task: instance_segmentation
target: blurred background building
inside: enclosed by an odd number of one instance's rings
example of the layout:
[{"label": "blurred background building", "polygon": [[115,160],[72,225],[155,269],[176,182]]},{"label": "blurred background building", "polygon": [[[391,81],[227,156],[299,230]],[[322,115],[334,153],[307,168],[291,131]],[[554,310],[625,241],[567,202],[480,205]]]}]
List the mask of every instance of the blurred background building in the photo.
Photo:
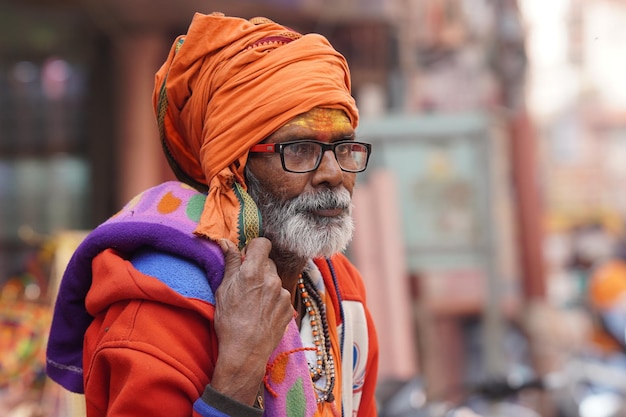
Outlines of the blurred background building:
[{"label": "blurred background building", "polygon": [[[381,333],[381,378],[407,378],[418,373],[428,378],[430,392],[447,397],[468,380],[509,372],[512,363],[523,361],[542,373],[555,363],[554,328],[567,343],[584,337],[586,322],[577,315],[590,267],[611,255],[615,243],[621,240],[626,199],[619,190],[626,179],[626,166],[621,160],[626,151],[626,83],[622,82],[626,58],[620,51],[626,40],[626,4],[612,0],[346,0],[182,1],[0,0],[0,280],[3,314],[15,321],[15,300],[23,298],[50,306],[56,280],[50,278],[59,238],[67,231],[91,229],[117,211],[125,202],[144,189],[173,178],[161,153],[151,102],[154,76],[176,35],[184,33],[194,12],[218,11],[246,18],[264,15],[302,32],[322,32],[346,57],[352,69],[353,92],[361,111],[360,137],[375,144],[372,163],[355,195],[357,234],[348,254],[364,273],[373,312]],[[0,399],[13,398],[7,388],[20,374],[0,366]]]}]

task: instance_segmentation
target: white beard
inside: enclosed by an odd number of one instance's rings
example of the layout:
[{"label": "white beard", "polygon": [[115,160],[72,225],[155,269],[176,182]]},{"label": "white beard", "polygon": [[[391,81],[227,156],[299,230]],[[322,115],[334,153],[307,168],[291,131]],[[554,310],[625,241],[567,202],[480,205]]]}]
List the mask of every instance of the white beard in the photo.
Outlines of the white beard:
[{"label": "white beard", "polygon": [[[344,188],[330,189],[326,188],[319,192],[302,194],[290,200],[283,200],[269,193],[256,177],[246,169],[248,192],[257,205],[261,214],[263,233],[272,243],[273,248],[304,258],[329,257],[346,249],[352,238],[354,227],[352,216],[352,206],[350,193]],[[335,209],[340,208],[344,210],[342,214],[336,217],[315,216],[314,211],[322,209]]]}]

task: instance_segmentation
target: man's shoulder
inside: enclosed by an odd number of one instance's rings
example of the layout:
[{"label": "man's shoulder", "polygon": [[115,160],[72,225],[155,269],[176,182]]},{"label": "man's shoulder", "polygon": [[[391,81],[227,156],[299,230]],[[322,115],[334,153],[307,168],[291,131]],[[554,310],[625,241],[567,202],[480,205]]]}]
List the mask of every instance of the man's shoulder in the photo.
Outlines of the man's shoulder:
[{"label": "man's shoulder", "polygon": [[195,228],[199,220],[206,199],[206,195],[184,183],[175,181],[168,181],[145,190],[134,197],[117,213],[110,218],[107,223],[127,221],[144,221],[160,223],[164,222],[184,224],[188,228]]}]

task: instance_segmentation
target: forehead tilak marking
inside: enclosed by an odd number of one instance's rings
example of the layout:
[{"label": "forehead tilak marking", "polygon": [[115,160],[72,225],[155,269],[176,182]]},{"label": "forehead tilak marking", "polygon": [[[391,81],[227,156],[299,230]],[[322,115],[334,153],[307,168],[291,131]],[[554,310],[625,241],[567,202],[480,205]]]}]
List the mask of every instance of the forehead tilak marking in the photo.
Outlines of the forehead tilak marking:
[{"label": "forehead tilak marking", "polygon": [[296,126],[306,128],[319,134],[321,139],[327,138],[333,133],[351,128],[350,121],[343,111],[336,109],[314,109],[297,117],[285,124],[285,126]]}]

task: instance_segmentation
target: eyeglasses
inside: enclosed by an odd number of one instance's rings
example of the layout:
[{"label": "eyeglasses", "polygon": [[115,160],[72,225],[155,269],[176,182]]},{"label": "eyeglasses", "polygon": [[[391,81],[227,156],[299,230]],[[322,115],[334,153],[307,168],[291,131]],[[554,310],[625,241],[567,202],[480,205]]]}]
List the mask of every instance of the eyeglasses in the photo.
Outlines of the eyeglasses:
[{"label": "eyeglasses", "polygon": [[366,169],[371,150],[371,144],[348,140],[331,143],[327,143],[309,140],[296,141],[272,144],[258,144],[251,147],[249,152],[256,153],[279,153],[283,169],[288,172],[299,173],[304,173],[314,171],[318,168],[321,162],[323,154],[327,151],[333,151],[336,159],[341,169],[346,172],[358,173]]}]

